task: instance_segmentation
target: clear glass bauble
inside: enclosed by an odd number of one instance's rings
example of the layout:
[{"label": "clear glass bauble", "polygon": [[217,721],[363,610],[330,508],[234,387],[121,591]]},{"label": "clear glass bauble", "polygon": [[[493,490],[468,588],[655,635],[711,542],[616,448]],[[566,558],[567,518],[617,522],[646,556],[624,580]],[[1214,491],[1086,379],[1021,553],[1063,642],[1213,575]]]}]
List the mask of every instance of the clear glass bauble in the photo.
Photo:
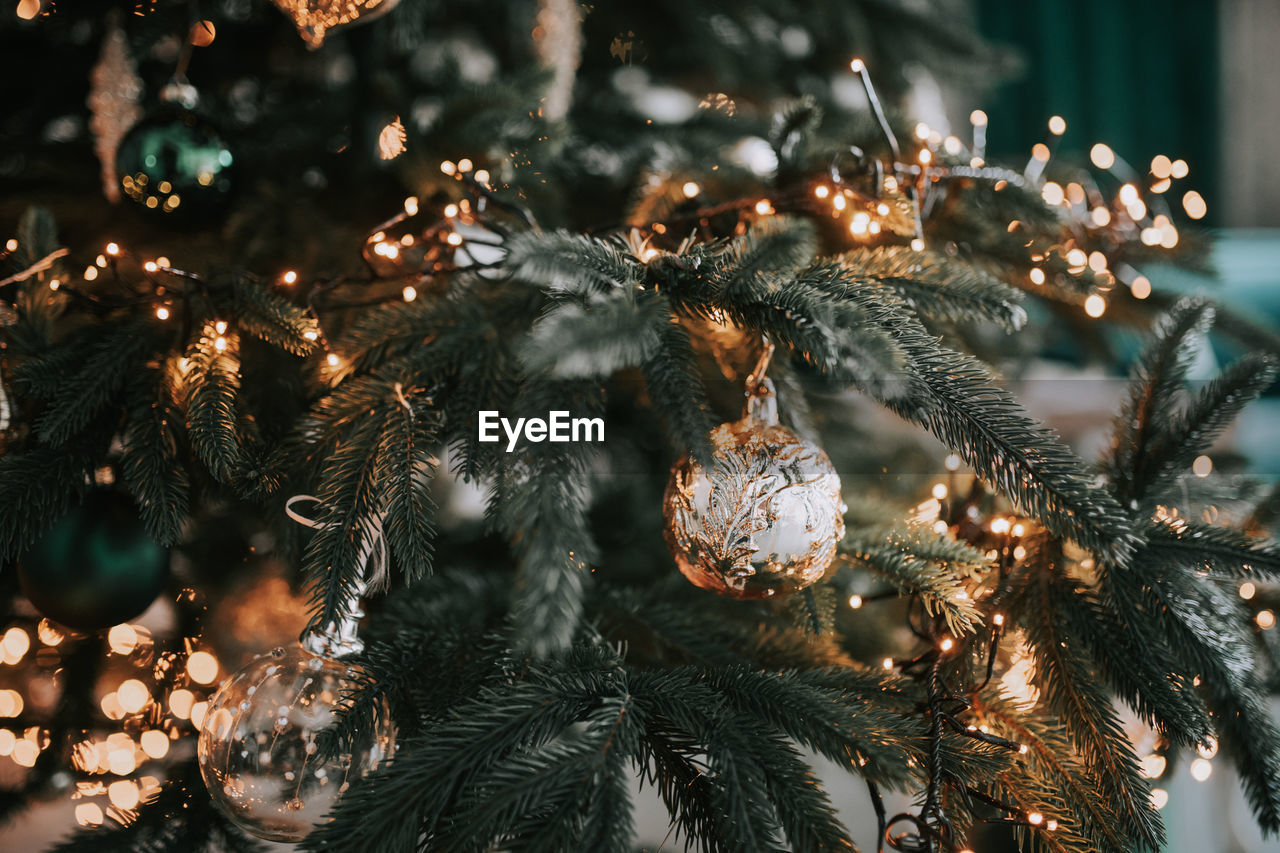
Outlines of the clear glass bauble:
[{"label": "clear glass bauble", "polygon": [[733,599],[765,598],[797,591],[819,580],[832,562],[845,529],[839,477],[823,449],[778,424],[771,383],[764,382],[762,395],[752,398],[743,419],[716,427],[709,436],[715,458],[707,467],[687,458],[674,465],[664,498],[666,539],[679,569],[694,584]]},{"label": "clear glass bauble", "polygon": [[335,749],[327,749],[322,733],[333,724],[344,694],[353,684],[353,673],[345,662],[317,655],[298,645],[287,649],[280,647],[257,657],[224,683],[212,697],[198,738],[198,757],[203,779],[215,804],[232,822],[253,835],[267,840],[295,842],[305,838],[351,784],[390,758],[394,749],[395,729],[384,703],[373,729],[356,731],[353,737]]}]

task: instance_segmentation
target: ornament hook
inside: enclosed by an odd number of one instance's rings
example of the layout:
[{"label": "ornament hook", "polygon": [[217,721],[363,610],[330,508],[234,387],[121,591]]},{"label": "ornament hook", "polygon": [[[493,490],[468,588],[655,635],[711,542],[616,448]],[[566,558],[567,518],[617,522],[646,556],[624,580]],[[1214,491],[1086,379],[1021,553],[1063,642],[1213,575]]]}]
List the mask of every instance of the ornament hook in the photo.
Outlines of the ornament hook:
[{"label": "ornament hook", "polygon": [[779,423],[777,412],[775,388],[771,380],[765,375],[775,349],[773,344],[766,336],[762,336],[763,350],[754,368],[746,380],[745,393],[747,399],[744,411],[744,417],[760,421],[769,425],[775,425]]}]

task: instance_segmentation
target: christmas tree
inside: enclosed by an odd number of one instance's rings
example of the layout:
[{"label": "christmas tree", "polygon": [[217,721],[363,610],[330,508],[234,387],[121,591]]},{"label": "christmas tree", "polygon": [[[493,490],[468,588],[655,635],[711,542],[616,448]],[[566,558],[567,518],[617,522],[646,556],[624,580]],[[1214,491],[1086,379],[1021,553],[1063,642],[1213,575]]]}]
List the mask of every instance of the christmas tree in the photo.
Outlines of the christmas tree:
[{"label": "christmas tree", "polygon": [[[1280,574],[1275,491],[1207,454],[1238,413],[1275,380],[1280,337],[1204,297],[1179,297],[1155,272],[1171,263],[1206,270],[1205,206],[1179,159],[1133,168],[1101,142],[1076,159],[1058,151],[1070,117],[1052,117],[1027,162],[988,160],[982,111],[951,134],[926,125],[910,106],[921,76],[969,91],[1010,66],[951,1],[742,2],[583,4],[562,0],[253,0],[78,3],[22,0],[0,25],[10,95],[0,165],[0,217],[12,231],[0,260],[0,587],[4,597],[0,820],[56,798],[76,803],[61,850],[267,850],[258,839],[299,842],[302,850],[631,850],[642,831],[672,849],[759,850],[975,850],[993,825],[1024,849],[1129,853],[1162,847],[1160,775],[1180,757],[1231,761],[1262,830],[1280,831],[1280,731],[1266,699],[1273,677],[1266,584]],[[1085,459],[1032,416],[1008,387],[1055,328],[1095,359],[1112,358],[1103,330],[1124,327],[1145,335],[1103,457]],[[842,825],[819,762],[862,784],[876,826]],[[1209,330],[1240,356],[1209,383],[1189,384],[1190,366]],[[657,796],[670,819],[657,831],[636,824],[636,798]]]}]

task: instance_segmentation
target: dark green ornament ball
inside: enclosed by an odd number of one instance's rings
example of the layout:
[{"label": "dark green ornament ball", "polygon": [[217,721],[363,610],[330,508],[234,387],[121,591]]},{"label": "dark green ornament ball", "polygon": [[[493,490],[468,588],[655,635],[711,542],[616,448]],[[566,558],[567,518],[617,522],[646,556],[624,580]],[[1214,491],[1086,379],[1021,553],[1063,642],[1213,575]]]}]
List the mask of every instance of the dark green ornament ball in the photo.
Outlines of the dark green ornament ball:
[{"label": "dark green ornament ball", "polygon": [[18,578],[24,594],[40,612],[52,620],[80,631],[95,631],[130,620],[145,611],[166,586],[169,576],[169,553],[150,538],[129,495],[100,489],[90,493],[82,505],[73,509],[26,552],[19,565]]},{"label": "dark green ornament ball", "polygon": [[131,200],[158,218],[177,221],[220,213],[225,210],[233,186],[234,155],[214,126],[195,112],[170,106],[144,117],[128,131],[117,150],[117,169],[123,197]]}]

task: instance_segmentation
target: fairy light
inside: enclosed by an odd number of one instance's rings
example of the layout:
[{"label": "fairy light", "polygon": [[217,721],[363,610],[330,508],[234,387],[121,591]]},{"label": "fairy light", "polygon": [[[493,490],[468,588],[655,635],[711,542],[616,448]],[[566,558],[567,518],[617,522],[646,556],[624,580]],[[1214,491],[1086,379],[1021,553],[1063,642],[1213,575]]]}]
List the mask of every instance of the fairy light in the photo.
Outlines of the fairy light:
[{"label": "fairy light", "polygon": [[148,730],[141,734],[139,739],[142,750],[151,758],[156,759],[164,758],[169,749],[169,737],[161,730]]},{"label": "fairy light", "polygon": [[475,171],[474,178],[479,184],[487,187],[490,180],[490,175],[488,171],[483,169]]},{"label": "fairy light", "polygon": [[297,272],[293,270],[289,270],[282,274],[282,282],[287,285],[291,285],[297,282],[298,278]]},{"label": "fairy light", "polygon": [[1158,754],[1152,753],[1143,757],[1140,762],[1140,769],[1144,777],[1152,779],[1158,778],[1164,774],[1167,766],[1167,761],[1165,757]]},{"label": "fairy light", "polygon": [[[213,683],[217,677],[218,671],[218,663],[215,657],[207,651],[198,651],[191,654],[186,663],[186,670],[191,679],[197,683],[207,685]],[[331,354],[332,359],[337,357]]]},{"label": "fairy light", "polygon": [[177,719],[188,719],[195,701],[194,695],[191,691],[184,688],[180,688],[171,692],[168,699],[168,703],[170,710]]},{"label": "fairy light", "polygon": [[1213,463],[1211,458],[1206,455],[1201,455],[1196,457],[1192,464],[1192,470],[1195,475],[1200,478],[1205,478],[1209,476],[1213,469]]},{"label": "fairy light", "polygon": [[1131,283],[1130,288],[1131,293],[1137,300],[1145,299],[1150,296],[1152,290],[1150,282],[1145,276],[1138,275]]},{"label": "fairy light", "polygon": [[118,780],[108,785],[108,797],[113,806],[125,810],[132,809],[137,806],[140,800],[140,793],[137,785],[131,780]]},{"label": "fairy light", "polygon": [[447,175],[454,176],[457,172],[457,167],[453,161],[449,160],[441,161],[440,168],[441,172]]},{"label": "fairy light", "polygon": [[228,343],[225,337],[219,336],[214,339],[214,347],[217,352],[226,352],[228,345]]},{"label": "fairy light", "polygon": [[944,535],[948,531],[949,527],[946,521],[942,519],[938,519],[932,526],[932,531],[937,535]]},{"label": "fairy light", "polygon": [[167,320],[170,316],[170,312],[168,308],[162,305],[156,308],[155,315],[159,320]]},{"label": "fairy light", "polygon": [[833,199],[832,203],[834,208],[838,211],[843,211],[847,205],[847,199],[842,195],[838,194]]},{"label": "fairy light", "polygon": [[990,531],[995,534],[1006,534],[1010,532],[1011,526],[1010,520],[1002,517],[997,517],[990,522]]},{"label": "fairy light", "polygon": [[686,199],[690,199],[695,198],[701,191],[700,185],[693,181],[686,181],[682,187],[682,192]]},{"label": "fairy light", "polygon": [[146,272],[153,273],[158,272],[159,266],[156,261],[149,260],[143,263],[143,267]]},{"label": "fairy light", "polygon": [[940,501],[946,497],[948,493],[948,489],[945,483],[939,482],[932,487],[932,496]]},{"label": "fairy light", "polygon": [[1187,192],[1183,195],[1182,202],[1184,209],[1189,217],[1195,220],[1202,219],[1207,213],[1207,205],[1204,199],[1197,191],[1192,190]]},{"label": "fairy light", "polygon": [[1181,158],[1172,162],[1170,169],[1170,177],[1177,179],[1182,179],[1188,176],[1189,172],[1189,167],[1186,161]]},{"label": "fairy light", "polygon": [[1244,600],[1252,600],[1256,594],[1257,588],[1253,582],[1249,581],[1246,581],[1240,585],[1238,592],[1240,598]]},{"label": "fairy light", "polygon": [[90,802],[77,804],[75,808],[75,818],[78,824],[82,826],[99,826],[104,822],[105,818],[101,808],[98,804]]},{"label": "fairy light", "polygon": [[1022,537],[1025,533],[1025,526],[1020,523],[1016,523],[1011,527],[1011,532],[1014,537]]},{"label": "fairy light", "polygon": [[1165,789],[1159,788],[1153,788],[1150,793],[1150,801],[1154,809],[1159,810],[1163,809],[1168,804],[1169,798],[1169,794]]},{"label": "fairy light", "polygon": [[96,267],[92,266],[87,266],[82,277],[87,281],[94,281],[98,276],[98,271]]},{"label": "fairy light", "polygon": [[946,152],[951,155],[955,155],[959,154],[962,148],[962,144],[960,139],[953,135],[948,135],[943,142],[943,146]]},{"label": "fairy light", "polygon": [[944,637],[939,644],[939,649],[944,653],[951,651],[955,644],[953,639],[949,637]]},{"label": "fairy light", "polygon": [[445,206],[443,213],[445,217],[451,219],[457,217],[459,212],[458,205],[451,203]]},{"label": "fairy light", "polygon": [[1108,267],[1108,262],[1106,256],[1101,252],[1096,250],[1089,253],[1087,262],[1090,269],[1097,273],[1105,272]]},{"label": "fairy light", "polygon": [[1058,206],[1065,200],[1065,194],[1063,188],[1055,182],[1046,182],[1042,189],[1042,197],[1046,204],[1053,206]]},{"label": "fairy light", "polygon": [[1027,821],[1034,826],[1038,826],[1044,822],[1044,818],[1043,815],[1037,812],[1032,812],[1027,815]]},{"label": "fairy light", "polygon": [[20,693],[14,690],[0,690],[0,717],[5,718],[10,718],[19,716],[24,708],[24,702]]},{"label": "fairy light", "polygon": [[1090,159],[1094,166],[1101,169],[1109,169],[1115,164],[1115,157],[1114,153],[1110,147],[1104,143],[1100,142],[1091,147],[1090,154]]},{"label": "fairy light", "polygon": [[417,297],[417,291],[415,287],[411,285],[406,285],[402,291],[402,297],[405,302],[413,302]]},{"label": "fairy light", "polygon": [[1045,827],[1047,831],[1052,832],[1057,830],[1059,823],[1055,820],[1051,819],[1046,822]]},{"label": "fairy light", "polygon": [[1090,216],[1092,221],[1095,226],[1100,228],[1105,227],[1111,223],[1111,214],[1108,208],[1101,206],[1097,206],[1092,209]]},{"label": "fairy light", "polygon": [[145,684],[137,679],[126,679],[119,687],[116,692],[117,700],[124,711],[128,714],[133,714],[139,712],[147,705],[151,698],[150,694]]},{"label": "fairy light", "polygon": [[1198,782],[1204,782],[1208,780],[1212,774],[1213,766],[1209,760],[1201,758],[1197,758],[1191,762],[1189,768],[1191,776]]},{"label": "fairy light", "polygon": [[118,748],[110,751],[108,755],[108,768],[111,773],[118,776],[129,776],[137,767],[137,761],[132,748]]},{"label": "fairy light", "polygon": [[1161,154],[1155,156],[1152,160],[1150,166],[1150,171],[1152,175],[1159,179],[1166,179],[1170,177],[1172,173],[1172,161],[1165,155]]},{"label": "fairy light", "polygon": [[330,368],[337,368],[340,363],[339,357],[333,353],[329,353],[326,357],[326,361]]},{"label": "fairy light", "polygon": [[958,470],[961,464],[961,460],[958,454],[952,453],[946,456],[943,464],[947,471],[954,471]]},{"label": "fairy light", "polygon": [[1049,146],[1044,143],[1036,143],[1032,149],[1032,159],[1042,164],[1047,163],[1051,156]]},{"label": "fairy light", "polygon": [[463,241],[462,235],[456,232],[450,232],[446,238],[446,243],[452,246],[460,246]]},{"label": "fairy light", "polygon": [[887,671],[894,669],[894,662],[893,658],[889,657],[885,657],[882,661],[882,668]]},{"label": "fairy light", "polygon": [[817,199],[826,199],[830,194],[830,187],[820,184],[814,188],[814,194]]},{"label": "fairy light", "polygon": [[1218,741],[1210,734],[1204,742],[1197,745],[1197,752],[1199,756],[1207,760],[1216,757],[1218,750]]},{"label": "fairy light", "polygon": [[65,635],[51,622],[47,619],[41,619],[37,626],[37,638],[44,644],[51,647],[56,647],[65,639]]},{"label": "fairy light", "polygon": [[863,605],[864,601],[862,596],[858,594],[852,594],[848,600],[849,605],[851,609],[860,609]]},{"label": "fairy light", "polygon": [[137,648],[139,639],[136,629],[128,623],[121,623],[112,627],[108,633],[108,643],[112,652],[119,655],[128,655]]},{"label": "fairy light", "polygon": [[208,709],[208,701],[201,701],[193,704],[190,711],[190,717],[193,727],[199,729],[203,722]]},{"label": "fairy light", "polygon": [[309,329],[303,333],[303,337],[307,340],[313,342],[317,340],[319,335],[317,331]]},{"label": "fairy light", "polygon": [[1084,305],[1085,313],[1090,317],[1095,319],[1100,317],[1105,313],[1107,306],[1105,299],[1099,294],[1095,293],[1089,295],[1086,299]]},{"label": "fairy light", "polygon": [[470,172],[473,168],[473,162],[468,158],[462,158],[457,163],[457,171],[463,173]]},{"label": "fairy light", "polygon": [[1049,132],[1056,136],[1060,136],[1064,134],[1067,128],[1067,124],[1064,118],[1058,115],[1055,115],[1049,118],[1048,126]]},{"label": "fairy light", "polygon": [[922,148],[919,153],[919,162],[924,165],[929,165],[932,160],[932,152],[926,148]]},{"label": "fairy light", "polygon": [[1029,751],[1029,747],[1025,744],[1020,744],[1017,752],[1021,755],[1026,755]]},{"label": "fairy light", "polygon": [[1073,206],[1078,205],[1083,205],[1086,200],[1086,194],[1083,186],[1080,183],[1072,181],[1066,187],[1066,198]]},{"label": "fairy light", "polygon": [[924,240],[921,238],[916,238],[911,241],[910,247],[914,251],[920,252],[924,250],[925,246]]},{"label": "fairy light", "polygon": [[17,663],[25,656],[30,647],[30,637],[24,629],[14,626],[5,633],[0,643],[3,647],[5,663]]},{"label": "fairy light", "polygon": [[914,128],[914,134],[918,140],[924,141],[930,137],[931,130],[927,123],[923,122],[918,122]]},{"label": "fairy light", "polygon": [[113,241],[106,244],[105,253],[110,256],[118,256],[120,251],[119,245]]},{"label": "fairy light", "polygon": [[858,236],[866,234],[870,224],[870,215],[863,211],[858,211],[853,217],[850,226],[850,230],[851,234]]},{"label": "fairy light", "polygon": [[992,618],[993,624],[997,627],[1003,626],[1005,621],[1005,616],[1001,613],[995,613]]},{"label": "fairy light", "polygon": [[1167,191],[1172,186],[1172,181],[1166,178],[1153,183],[1149,188],[1152,193],[1161,194]]},{"label": "fairy light", "polygon": [[1273,611],[1269,609],[1263,609],[1255,616],[1255,621],[1259,628],[1263,630],[1268,630],[1274,627],[1276,623],[1276,617]]},{"label": "fairy light", "polygon": [[766,199],[762,199],[756,203],[754,208],[756,213],[759,215],[768,215],[775,212],[770,200]]}]

